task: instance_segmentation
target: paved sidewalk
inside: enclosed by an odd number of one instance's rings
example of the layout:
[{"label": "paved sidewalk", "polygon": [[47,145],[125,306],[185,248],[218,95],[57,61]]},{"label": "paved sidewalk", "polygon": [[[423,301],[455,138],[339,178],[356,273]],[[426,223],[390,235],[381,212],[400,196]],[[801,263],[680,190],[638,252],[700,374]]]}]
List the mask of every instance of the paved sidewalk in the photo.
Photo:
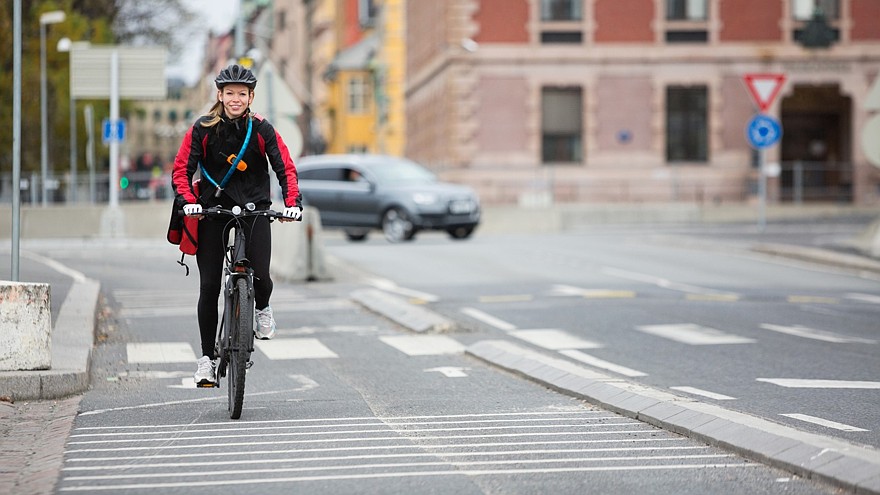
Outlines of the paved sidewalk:
[{"label": "paved sidewalk", "polygon": [[14,404],[0,400],[0,494],[21,495],[41,495],[53,493],[63,461],[64,445],[71,431],[78,409],[81,396],[54,401],[18,402]]}]

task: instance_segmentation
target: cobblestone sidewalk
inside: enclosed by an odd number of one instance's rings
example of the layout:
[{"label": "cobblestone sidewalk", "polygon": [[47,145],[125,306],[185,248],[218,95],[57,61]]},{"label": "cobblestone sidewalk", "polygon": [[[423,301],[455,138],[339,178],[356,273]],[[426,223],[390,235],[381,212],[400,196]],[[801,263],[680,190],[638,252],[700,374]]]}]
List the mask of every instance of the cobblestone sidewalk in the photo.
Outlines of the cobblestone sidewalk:
[{"label": "cobblestone sidewalk", "polygon": [[43,495],[53,493],[63,462],[64,445],[70,433],[78,408],[81,396],[57,400],[19,402],[14,404],[0,401],[0,494],[19,495]]}]

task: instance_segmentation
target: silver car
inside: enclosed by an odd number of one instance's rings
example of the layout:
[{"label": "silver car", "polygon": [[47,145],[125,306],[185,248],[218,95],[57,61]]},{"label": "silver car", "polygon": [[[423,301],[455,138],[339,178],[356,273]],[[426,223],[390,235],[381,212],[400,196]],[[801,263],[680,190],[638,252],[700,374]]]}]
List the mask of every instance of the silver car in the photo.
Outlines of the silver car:
[{"label": "silver car", "polygon": [[444,230],[454,239],[466,239],[473,233],[480,221],[480,203],[474,191],[464,186],[440,182],[432,172],[412,161],[403,158],[379,155],[349,154],[345,155],[320,155],[301,157],[296,163],[300,188],[305,204],[319,209],[323,226],[343,228],[348,239],[352,241],[364,241],[372,229],[381,229],[389,242],[412,240],[419,230]]}]

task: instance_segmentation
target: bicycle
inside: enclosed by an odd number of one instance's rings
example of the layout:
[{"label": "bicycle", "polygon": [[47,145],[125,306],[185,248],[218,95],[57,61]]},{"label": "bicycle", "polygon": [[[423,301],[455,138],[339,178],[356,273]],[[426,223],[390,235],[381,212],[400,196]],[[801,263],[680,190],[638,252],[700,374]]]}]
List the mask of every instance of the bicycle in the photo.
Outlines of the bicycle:
[{"label": "bicycle", "polygon": [[266,216],[271,221],[285,218],[281,213],[271,210],[256,210],[254,203],[247,203],[244,209],[237,205],[230,209],[216,207],[204,208],[200,214],[206,217],[230,217],[227,227],[231,224],[235,232],[231,246],[227,242],[224,271],[225,279],[223,291],[224,309],[215,344],[215,382],[197,386],[205,388],[220,388],[220,378],[227,377],[228,401],[228,409],[231,419],[240,419],[244,396],[246,372],[254,363],[249,359],[254,350],[254,324],[255,301],[253,279],[253,272],[245,255],[246,237],[246,229],[241,220],[248,217]]}]

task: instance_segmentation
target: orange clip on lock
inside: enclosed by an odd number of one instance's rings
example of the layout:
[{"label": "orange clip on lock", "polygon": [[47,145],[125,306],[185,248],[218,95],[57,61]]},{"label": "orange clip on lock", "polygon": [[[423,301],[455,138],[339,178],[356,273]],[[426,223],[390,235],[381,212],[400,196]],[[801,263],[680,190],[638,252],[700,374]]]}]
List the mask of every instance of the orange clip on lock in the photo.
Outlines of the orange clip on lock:
[{"label": "orange clip on lock", "polygon": [[[237,170],[241,171],[245,171],[247,168],[247,163],[242,160],[236,165]],[[231,165],[234,161],[237,155],[233,154],[229,154],[227,158],[227,162]]]}]

